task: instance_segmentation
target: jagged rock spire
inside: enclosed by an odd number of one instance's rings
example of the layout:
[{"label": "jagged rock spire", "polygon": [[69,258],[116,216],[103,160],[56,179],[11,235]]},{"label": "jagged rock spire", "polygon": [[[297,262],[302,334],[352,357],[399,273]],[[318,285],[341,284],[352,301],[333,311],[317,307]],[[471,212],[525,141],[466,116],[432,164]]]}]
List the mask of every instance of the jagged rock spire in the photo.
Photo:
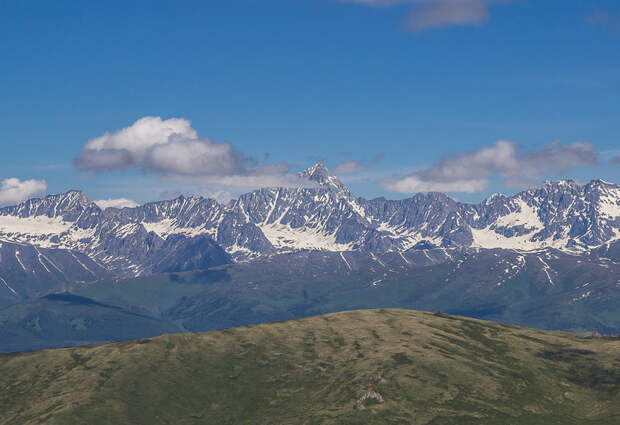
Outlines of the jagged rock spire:
[{"label": "jagged rock spire", "polygon": [[300,178],[301,177],[317,183],[321,186],[336,190],[340,192],[348,192],[348,190],[344,184],[334,175],[330,173],[328,169],[322,162],[318,162],[313,166],[299,173]]}]

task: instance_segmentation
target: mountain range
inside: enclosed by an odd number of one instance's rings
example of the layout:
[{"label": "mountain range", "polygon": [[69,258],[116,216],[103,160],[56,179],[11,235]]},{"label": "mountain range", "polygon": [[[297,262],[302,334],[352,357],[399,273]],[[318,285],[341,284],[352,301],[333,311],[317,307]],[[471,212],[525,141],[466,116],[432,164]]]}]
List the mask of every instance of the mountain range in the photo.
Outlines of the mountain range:
[{"label": "mountain range", "polygon": [[548,182],[512,196],[494,195],[479,204],[461,203],[441,193],[418,194],[404,200],[366,199],[356,197],[320,163],[300,174],[309,181],[307,187],[259,189],[224,204],[201,197],[181,197],[130,208],[101,208],[77,190],[0,209],[0,352],[120,340],[188,330],[200,331],[289,319],[360,308],[408,308],[445,312],[546,329],[620,333],[620,279],[620,186],[597,179],[583,186],[569,180]]},{"label": "mountain range", "polygon": [[261,189],[245,194],[225,205],[211,199],[182,196],[173,200],[154,202],[133,208],[100,208],[81,192],[75,191],[29,200],[19,205],[0,209],[0,237],[1,241],[51,249],[63,249],[83,254],[112,274],[123,277],[138,276],[160,272],[189,270],[257,258],[276,253],[304,250],[387,252],[403,252],[409,249],[452,248],[535,250],[553,248],[570,253],[578,254],[620,239],[620,186],[600,180],[580,185],[571,180],[549,182],[509,197],[497,193],[479,204],[461,203],[442,193],[420,193],[404,200],[366,199],[356,197],[320,163],[300,173],[315,187]]}]

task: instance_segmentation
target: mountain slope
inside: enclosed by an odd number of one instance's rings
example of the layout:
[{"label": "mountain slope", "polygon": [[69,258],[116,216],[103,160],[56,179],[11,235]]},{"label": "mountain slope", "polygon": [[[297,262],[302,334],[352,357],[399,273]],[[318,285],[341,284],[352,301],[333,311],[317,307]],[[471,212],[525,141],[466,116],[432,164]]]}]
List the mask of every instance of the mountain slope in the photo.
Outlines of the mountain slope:
[{"label": "mountain slope", "polygon": [[[363,308],[404,308],[443,312],[531,327],[579,332],[596,331],[605,334],[620,333],[620,312],[617,307],[620,296],[620,242],[615,242],[578,257],[555,250],[532,252],[517,252],[510,250],[429,249],[385,253],[308,251],[273,255],[265,259],[217,267],[208,270],[153,275],[121,280],[112,278],[97,281],[63,285],[62,289],[105,305],[149,316],[166,323],[172,322],[180,329],[195,331],[213,330]],[[41,301],[35,298],[0,311],[0,334],[5,329],[13,329],[0,338],[0,352],[63,345],[53,337],[57,328],[64,329],[66,321],[48,322],[45,332],[33,332],[18,312],[25,311],[35,314]],[[71,317],[73,306],[55,303],[57,317]],[[74,334],[71,344],[85,344],[93,341],[88,332]],[[154,335],[140,333],[141,325],[128,321],[125,330],[136,337]],[[83,316],[88,312],[88,306],[84,306]]]},{"label": "mountain slope", "polygon": [[[340,253],[309,252],[271,257],[268,262],[239,264],[227,267],[227,279],[211,283],[200,293],[187,296],[166,312],[166,316],[181,323],[189,330],[198,331],[230,327],[363,308],[407,308],[446,312],[544,329],[620,333],[620,313],[616,305],[620,296],[620,259],[601,259],[593,257],[577,263],[574,257],[560,252],[527,254],[498,250],[484,250],[477,252],[436,249],[401,253],[369,254],[352,252]],[[83,290],[88,297],[98,286],[101,294],[106,292],[104,285],[91,285]],[[134,285],[129,281],[124,285],[127,289]]]},{"label": "mountain slope", "polygon": [[580,337],[562,333],[544,332],[443,315],[399,310],[377,310],[349,312],[300,320],[209,333],[165,336],[153,339],[107,345],[0,356],[0,387],[8,390],[0,392],[0,422],[15,424],[164,424],[168,423],[199,424],[360,424],[498,424],[527,425],[616,424],[620,418],[620,343],[617,339]]},{"label": "mountain slope", "polygon": [[[42,247],[68,249],[84,253],[119,276],[140,276],[167,270],[189,270],[223,264],[235,260],[246,260],[276,253],[304,250],[391,252],[404,251],[411,248],[497,248],[530,251],[553,248],[572,253],[582,253],[620,239],[620,186],[597,179],[583,186],[569,180],[550,182],[509,197],[496,194],[480,204],[460,203],[441,193],[417,194],[408,199],[396,200],[357,198],[320,163],[299,174],[309,181],[310,187],[260,189],[244,195],[226,205],[200,197],[181,197],[168,201],[155,202],[134,208],[110,208],[102,210],[77,191],[30,200],[18,206],[0,209],[0,239]],[[196,237],[203,241],[200,251],[185,249],[182,255],[170,255],[170,247],[194,246]],[[188,252],[193,252],[193,258],[186,262]]]},{"label": "mountain slope", "polygon": [[43,295],[51,291],[61,288],[69,282],[81,282],[97,280],[111,276],[108,271],[85,255],[76,251],[57,249],[39,248],[35,245],[30,245],[0,242],[0,307],[31,298]]},{"label": "mountain slope", "polygon": [[174,324],[159,317],[128,310],[116,306],[100,303],[90,299],[66,293],[56,293],[22,303],[13,305],[0,311],[0,344],[2,352],[11,352],[116,341],[161,335],[165,333],[180,332],[180,328]]},{"label": "mountain slope", "polygon": [[205,268],[230,262],[230,258],[208,234],[176,235],[169,237],[161,237],[150,229],[148,224],[136,221],[135,216],[145,211],[127,209],[119,210],[114,208],[102,210],[80,191],[71,191],[60,195],[52,195],[42,199],[32,199],[14,207],[0,208],[0,240],[42,248],[50,248],[79,252],[88,256],[101,267],[118,276],[135,276],[166,271],[180,271],[199,268]]}]

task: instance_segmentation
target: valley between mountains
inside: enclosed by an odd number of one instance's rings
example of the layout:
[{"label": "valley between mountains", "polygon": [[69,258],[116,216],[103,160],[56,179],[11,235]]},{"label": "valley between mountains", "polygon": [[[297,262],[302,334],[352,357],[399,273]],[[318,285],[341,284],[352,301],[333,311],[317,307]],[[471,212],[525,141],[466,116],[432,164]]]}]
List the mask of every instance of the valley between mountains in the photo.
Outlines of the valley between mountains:
[{"label": "valley between mountains", "polygon": [[616,307],[620,299],[620,186],[600,180],[581,185],[569,180],[548,182],[510,197],[496,194],[479,204],[464,204],[440,193],[419,194],[404,200],[366,199],[356,197],[320,163],[299,174],[309,183],[303,187],[262,189],[246,194],[225,205],[210,199],[189,196],[135,207],[102,209],[77,190],[0,209],[0,351],[6,352],[147,337],[171,332],[211,330],[363,308],[407,308],[444,312],[540,328],[612,334],[620,332],[620,314]]}]

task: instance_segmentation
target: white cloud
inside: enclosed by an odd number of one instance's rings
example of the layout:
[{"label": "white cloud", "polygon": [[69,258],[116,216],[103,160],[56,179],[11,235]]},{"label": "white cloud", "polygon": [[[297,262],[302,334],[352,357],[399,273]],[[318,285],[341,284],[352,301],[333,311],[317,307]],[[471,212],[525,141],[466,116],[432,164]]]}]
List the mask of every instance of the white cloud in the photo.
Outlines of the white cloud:
[{"label": "white cloud", "polygon": [[127,128],[89,140],[75,159],[74,164],[85,170],[100,171],[136,168],[146,171],[157,172],[165,174],[208,175],[226,175],[237,174],[244,171],[246,158],[229,143],[216,143],[206,139],[200,139],[188,120],[177,118],[163,120],[159,117],[143,117]]},{"label": "white cloud", "polygon": [[192,128],[190,121],[180,118],[163,119],[159,117],[145,117],[138,120],[129,127],[89,140],[73,161],[76,166],[86,171],[101,172],[115,170],[135,169],[161,175],[167,180],[178,181],[195,181],[220,185],[252,188],[270,186],[296,186],[308,183],[290,173],[288,164],[274,164],[258,165],[257,161],[246,156],[227,142],[213,142],[208,139],[198,137],[197,131]]},{"label": "white cloud", "polygon": [[184,174],[189,175],[224,176],[237,174],[245,171],[243,155],[235,150],[229,143],[214,143],[204,140],[172,140],[168,143],[156,145],[150,150],[145,166],[164,173]]},{"label": "white cloud", "polygon": [[22,181],[17,178],[6,178],[0,184],[0,206],[14,205],[31,198],[44,196],[47,190],[47,185],[45,181],[32,179]]},{"label": "white cloud", "polygon": [[338,164],[332,168],[333,174],[341,176],[348,175],[359,174],[375,166],[382,160],[383,156],[381,153],[370,160],[347,160]]},{"label": "white cloud", "polygon": [[478,25],[486,21],[490,16],[490,12],[489,5],[496,3],[505,3],[511,0],[341,0],[341,2],[348,3],[355,3],[373,7],[385,7],[399,5],[409,5],[410,8],[405,18],[405,25],[406,29],[417,32],[429,29],[446,27],[451,26],[463,26]]},{"label": "white cloud", "polygon": [[422,169],[401,177],[385,179],[379,183],[388,190],[404,193],[439,191],[471,193],[483,190],[487,187],[490,177],[499,176],[509,185],[519,185],[533,182],[545,175],[558,174],[579,166],[595,165],[597,161],[597,154],[592,144],[584,142],[576,142],[565,146],[555,142],[537,151],[523,151],[517,143],[501,140],[490,146],[484,147],[475,151],[451,156],[442,159],[428,168]]},{"label": "white cloud", "polygon": [[103,210],[110,208],[134,208],[140,205],[136,202],[126,198],[120,198],[116,199],[111,199],[97,200],[93,202]]},{"label": "white cloud", "polygon": [[218,191],[202,191],[197,194],[206,198],[213,199],[220,203],[225,204],[231,200],[237,197],[229,191],[222,190]]},{"label": "white cloud", "polygon": [[489,19],[490,13],[487,3],[483,0],[436,0],[426,2],[419,7],[411,10],[405,20],[405,24],[407,28],[413,31],[422,31],[428,29],[455,26],[478,25]]},{"label": "white cloud", "polygon": [[[201,184],[208,184],[218,186],[225,190],[224,188],[236,188],[249,189],[265,187],[316,187],[316,183],[301,177],[295,174],[287,173],[265,172],[260,169],[244,175],[216,176],[198,176],[192,177],[181,175],[170,175],[165,177],[163,181],[172,182],[191,182]],[[271,171],[270,167],[266,167],[268,171]]]},{"label": "white cloud", "polygon": [[427,181],[422,179],[415,174],[411,174],[399,179],[386,179],[381,182],[382,186],[389,190],[396,192],[403,193],[432,192],[449,192],[472,193],[484,190],[488,183],[486,179],[475,179],[443,182],[439,181]]}]

